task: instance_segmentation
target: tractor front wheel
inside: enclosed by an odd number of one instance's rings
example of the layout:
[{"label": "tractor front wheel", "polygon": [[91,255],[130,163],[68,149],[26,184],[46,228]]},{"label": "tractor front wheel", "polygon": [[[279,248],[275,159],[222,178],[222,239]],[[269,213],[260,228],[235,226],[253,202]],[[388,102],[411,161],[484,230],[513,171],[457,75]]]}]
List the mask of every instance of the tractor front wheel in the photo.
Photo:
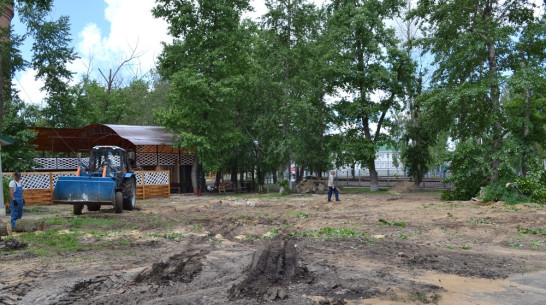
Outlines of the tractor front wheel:
[{"label": "tractor front wheel", "polygon": [[114,209],[115,213],[122,213],[123,209],[123,196],[122,192],[116,192],[115,197]]},{"label": "tractor front wheel", "polygon": [[83,206],[84,205],[78,204],[74,204],[73,207],[73,211],[74,215],[80,215],[82,214]]},{"label": "tractor front wheel", "polygon": [[123,181],[122,189],[123,193],[123,207],[125,210],[129,210],[129,211],[134,209],[136,204],[136,182],[134,178],[130,178]]}]

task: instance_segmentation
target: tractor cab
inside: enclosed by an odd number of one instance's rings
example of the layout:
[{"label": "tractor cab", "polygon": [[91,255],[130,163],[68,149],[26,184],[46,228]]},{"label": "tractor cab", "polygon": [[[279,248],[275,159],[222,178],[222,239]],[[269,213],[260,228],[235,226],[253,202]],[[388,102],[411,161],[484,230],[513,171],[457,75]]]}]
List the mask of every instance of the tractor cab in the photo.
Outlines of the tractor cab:
[{"label": "tractor cab", "polygon": [[93,176],[110,177],[116,180],[126,172],[133,172],[125,150],[122,148],[115,146],[95,146],[91,151],[90,155],[89,166],[86,170]]}]

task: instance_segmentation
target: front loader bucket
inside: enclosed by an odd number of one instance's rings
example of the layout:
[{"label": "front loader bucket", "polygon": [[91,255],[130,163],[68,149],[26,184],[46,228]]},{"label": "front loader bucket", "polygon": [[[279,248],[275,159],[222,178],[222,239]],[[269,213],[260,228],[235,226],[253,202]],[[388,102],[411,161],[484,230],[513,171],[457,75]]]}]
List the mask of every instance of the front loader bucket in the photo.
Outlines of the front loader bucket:
[{"label": "front loader bucket", "polygon": [[114,204],[115,198],[115,184],[114,180],[108,177],[74,176],[61,176],[57,182],[52,195],[52,201],[55,203],[78,204]]}]

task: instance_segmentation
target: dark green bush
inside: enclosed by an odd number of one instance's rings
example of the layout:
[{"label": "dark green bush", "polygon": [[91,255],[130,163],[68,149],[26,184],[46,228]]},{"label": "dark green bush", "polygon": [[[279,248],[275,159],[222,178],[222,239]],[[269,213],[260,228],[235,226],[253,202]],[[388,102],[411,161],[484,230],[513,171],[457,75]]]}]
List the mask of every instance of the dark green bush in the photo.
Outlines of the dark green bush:
[{"label": "dark green bush", "polygon": [[455,190],[444,191],[442,195],[442,200],[468,200],[477,195],[481,187],[487,184],[489,173],[486,165],[488,164],[484,157],[488,154],[483,147],[471,142],[463,142],[458,144],[457,149],[449,153],[448,158],[451,162],[449,169],[452,175],[444,180],[445,183],[454,183]]},{"label": "dark green bush", "polygon": [[531,201],[542,204],[546,203],[546,181],[544,181],[544,170],[531,170],[526,177],[510,179],[515,182],[511,182],[509,179],[504,179],[496,183],[486,186],[482,194],[484,202],[493,201],[502,201],[509,204],[513,204]]},{"label": "dark green bush", "polygon": [[514,187],[516,188],[523,194],[530,198],[534,202],[545,204],[546,202],[546,171],[541,169],[534,169],[528,172],[527,177],[515,179]]}]

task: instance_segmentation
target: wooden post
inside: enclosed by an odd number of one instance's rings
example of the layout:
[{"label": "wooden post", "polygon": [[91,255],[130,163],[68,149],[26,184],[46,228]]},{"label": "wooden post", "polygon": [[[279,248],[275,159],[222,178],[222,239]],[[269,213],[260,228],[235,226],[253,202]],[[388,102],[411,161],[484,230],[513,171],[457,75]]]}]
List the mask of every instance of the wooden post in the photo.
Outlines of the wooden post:
[{"label": "wooden post", "polygon": [[8,236],[12,234],[12,231],[11,224],[9,223],[4,224],[0,223],[0,236]]},{"label": "wooden post", "polygon": [[52,200],[51,197],[52,199],[53,189],[53,176],[52,172],[49,172],[49,176],[50,192],[50,204],[53,204]]},{"label": "wooden post", "polygon": [[145,172],[143,172],[141,173],[142,177],[142,185],[143,199],[146,199],[145,188],[146,190],[145,183]]}]

